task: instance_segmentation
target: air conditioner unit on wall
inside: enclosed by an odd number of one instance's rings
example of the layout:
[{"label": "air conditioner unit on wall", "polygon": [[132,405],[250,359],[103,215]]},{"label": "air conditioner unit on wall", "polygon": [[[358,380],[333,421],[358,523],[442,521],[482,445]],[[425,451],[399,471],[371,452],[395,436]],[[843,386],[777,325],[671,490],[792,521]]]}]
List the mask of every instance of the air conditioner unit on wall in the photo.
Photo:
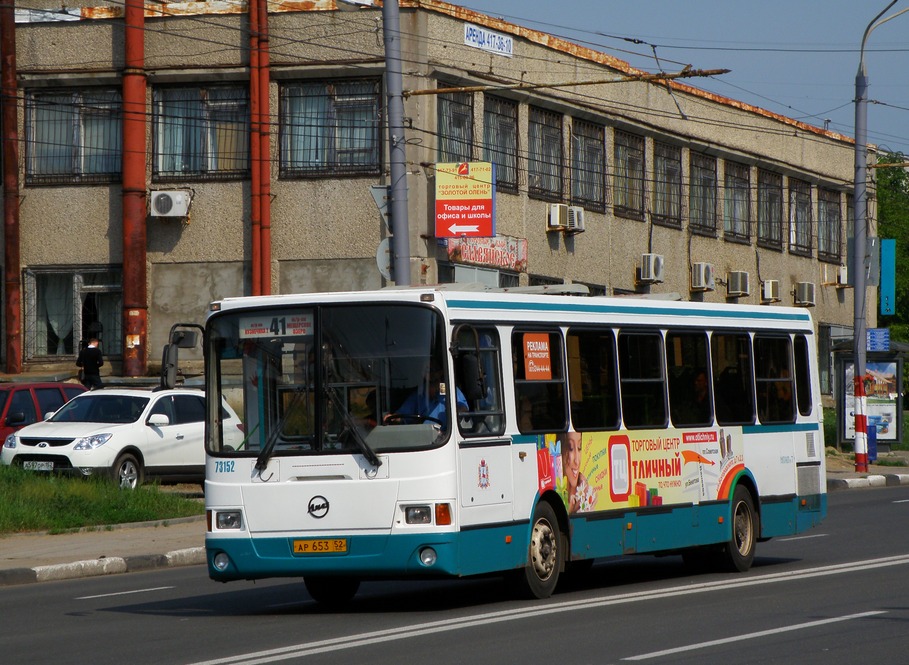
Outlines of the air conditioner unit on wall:
[{"label": "air conditioner unit on wall", "polygon": [[750,296],[750,284],[749,273],[744,271],[730,271],[727,276],[727,296],[734,297]]},{"label": "air conditioner unit on wall", "polygon": [[568,227],[568,206],[565,204],[554,203],[549,205],[548,210],[546,232],[562,231]]},{"label": "air conditioner unit on wall", "polygon": [[715,289],[715,281],[714,268],[712,264],[703,262],[694,262],[692,265],[691,280],[691,291],[711,291]]},{"label": "air conditioner unit on wall", "polygon": [[186,217],[188,213],[191,201],[191,192],[187,190],[170,190],[166,191],[152,191],[150,194],[150,215],[153,217]]},{"label": "air conditioner unit on wall", "polygon": [[816,304],[815,295],[816,288],[815,283],[811,282],[796,282],[795,299],[795,304],[801,306],[813,306]]},{"label": "air conditioner unit on wall", "polygon": [[778,302],[781,300],[780,291],[780,284],[779,280],[768,279],[763,281],[762,284],[761,299],[765,302]]},{"label": "air conditioner unit on wall", "polygon": [[578,206],[568,206],[567,224],[565,229],[565,233],[572,234],[580,233],[585,231],[585,208]]},{"label": "air conditioner unit on wall", "polygon": [[662,282],[664,275],[664,258],[661,254],[646,253],[641,256],[640,277],[641,283],[649,283]]}]

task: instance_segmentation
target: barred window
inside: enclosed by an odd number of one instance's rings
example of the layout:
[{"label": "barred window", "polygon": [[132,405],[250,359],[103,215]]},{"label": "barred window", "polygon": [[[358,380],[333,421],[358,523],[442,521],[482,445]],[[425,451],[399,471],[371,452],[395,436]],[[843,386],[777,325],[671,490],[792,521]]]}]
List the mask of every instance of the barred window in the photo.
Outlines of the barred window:
[{"label": "barred window", "polygon": [[758,175],[758,243],[764,246],[777,249],[782,249],[782,175],[759,168]]},{"label": "barred window", "polygon": [[471,161],[472,157],[473,133],[473,95],[465,92],[439,94],[437,101],[438,123],[438,161],[462,163]]},{"label": "barred window", "polygon": [[155,88],[154,93],[154,156],[153,175],[157,180],[195,178],[222,179],[247,176],[249,171],[249,129],[248,88],[241,86]]},{"label": "barred window", "polygon": [[571,140],[571,202],[599,212],[605,211],[605,130],[603,126],[579,120],[573,120]]},{"label": "barred window", "polygon": [[614,211],[618,215],[644,220],[644,138],[639,136],[616,130],[614,144]]},{"label": "barred window", "polygon": [[818,189],[818,257],[830,261],[839,261],[841,254],[841,229],[842,223],[839,192],[826,189]]},{"label": "barred window", "polygon": [[112,89],[66,90],[27,93],[25,125],[26,143],[26,184],[91,183],[112,182],[120,178],[122,149],[122,107],[120,91]]},{"label": "barred window", "polygon": [[726,239],[750,240],[750,168],[746,165],[728,161],[725,164],[724,232]]},{"label": "barred window", "polygon": [[681,157],[681,148],[676,146],[657,142],[654,146],[654,180],[653,203],[653,218],[655,222],[670,226],[681,227],[682,170]]},{"label": "barred window", "polygon": [[484,99],[483,160],[495,163],[495,169],[497,190],[516,193],[518,188],[518,171],[517,166],[518,144],[518,103],[508,100],[488,95]]},{"label": "barred window", "polygon": [[562,118],[560,114],[533,107],[531,106],[528,131],[529,141],[528,168],[528,192],[530,196],[547,200],[560,200],[562,193],[563,150],[562,145]]},{"label": "barred window", "polygon": [[378,80],[328,81],[299,82],[286,84],[281,88],[280,148],[280,177],[306,177],[332,175],[379,174],[381,167],[380,84]]},{"label": "barred window", "polygon": [[717,211],[717,159],[706,155],[693,152],[690,155],[690,179],[689,212],[690,226],[694,229],[710,233],[716,233]]},{"label": "barred window", "polygon": [[812,228],[811,185],[807,182],[791,178],[789,178],[789,234],[790,252],[804,254],[810,254],[812,249]]}]

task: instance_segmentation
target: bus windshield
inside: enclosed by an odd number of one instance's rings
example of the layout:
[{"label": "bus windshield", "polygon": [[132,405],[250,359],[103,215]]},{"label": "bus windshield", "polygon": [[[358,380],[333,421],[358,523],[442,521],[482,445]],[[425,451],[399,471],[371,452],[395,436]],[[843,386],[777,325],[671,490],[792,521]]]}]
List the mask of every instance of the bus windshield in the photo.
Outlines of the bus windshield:
[{"label": "bus windshield", "polygon": [[375,465],[379,451],[424,449],[443,444],[451,430],[451,393],[446,384],[447,368],[444,330],[439,312],[423,305],[395,304],[318,306],[295,308],[258,308],[213,314],[207,326],[209,394],[225,398],[242,418],[246,436],[238,446],[226,445],[216,431],[206,441],[210,451],[224,455],[254,455],[263,458],[285,454],[361,453]]}]

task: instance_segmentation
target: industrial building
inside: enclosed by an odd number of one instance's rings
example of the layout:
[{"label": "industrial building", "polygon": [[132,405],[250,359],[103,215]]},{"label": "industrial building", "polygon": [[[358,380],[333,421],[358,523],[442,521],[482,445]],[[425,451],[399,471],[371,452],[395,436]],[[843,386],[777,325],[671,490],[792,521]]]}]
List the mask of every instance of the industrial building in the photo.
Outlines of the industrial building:
[{"label": "industrial building", "polygon": [[[71,367],[81,341],[99,335],[115,374],[139,376],[154,372],[172,324],[203,321],[210,301],[240,295],[376,288],[391,284],[382,251],[392,231],[380,208],[389,182],[385,49],[380,8],[341,11],[334,0],[220,2],[81,2],[61,4],[29,0],[4,11],[4,235],[3,360],[8,373],[36,367]],[[697,71],[656,79],[609,54],[437,0],[400,0],[400,25],[410,283],[475,282],[503,286],[581,283],[596,293],[812,307],[818,330],[825,392],[831,390],[829,351],[833,341],[852,334],[853,292],[847,285],[846,240],[851,231],[854,144],[851,138],[698,89]],[[495,164],[493,236],[441,232],[436,217],[438,164]],[[868,291],[868,325],[876,321],[873,289]]]}]

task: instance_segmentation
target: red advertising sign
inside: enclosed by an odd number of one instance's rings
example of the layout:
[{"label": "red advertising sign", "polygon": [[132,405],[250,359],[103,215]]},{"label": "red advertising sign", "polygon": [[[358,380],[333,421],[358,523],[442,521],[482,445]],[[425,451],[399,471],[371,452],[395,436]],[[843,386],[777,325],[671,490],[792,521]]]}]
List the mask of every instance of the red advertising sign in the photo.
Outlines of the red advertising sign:
[{"label": "red advertising sign", "polygon": [[436,165],[436,204],[435,237],[495,237],[495,191],[494,164],[487,162],[468,162],[466,163],[440,163]]},{"label": "red advertising sign", "polygon": [[523,337],[525,372],[525,380],[551,380],[552,372],[549,333],[525,333]]}]

